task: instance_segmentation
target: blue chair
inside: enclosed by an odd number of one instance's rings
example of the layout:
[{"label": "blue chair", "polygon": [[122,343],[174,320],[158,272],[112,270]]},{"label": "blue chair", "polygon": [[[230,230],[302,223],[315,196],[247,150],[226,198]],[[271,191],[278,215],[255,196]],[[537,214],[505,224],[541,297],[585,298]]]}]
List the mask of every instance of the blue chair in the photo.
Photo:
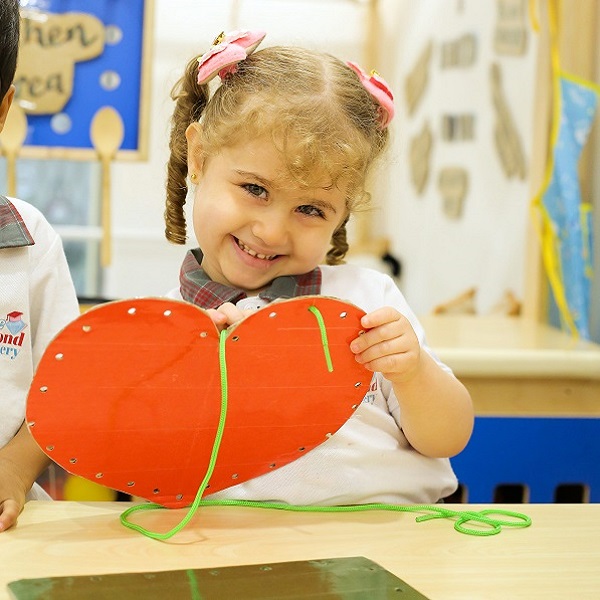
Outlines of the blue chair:
[{"label": "blue chair", "polygon": [[471,503],[493,503],[496,487],[503,485],[523,485],[529,492],[527,500],[533,503],[550,503],[555,501],[555,493],[558,486],[567,485],[581,485],[589,490],[589,502],[600,502],[600,418],[526,417],[477,417],[473,435],[466,449],[450,461],[466,494],[465,500]]}]

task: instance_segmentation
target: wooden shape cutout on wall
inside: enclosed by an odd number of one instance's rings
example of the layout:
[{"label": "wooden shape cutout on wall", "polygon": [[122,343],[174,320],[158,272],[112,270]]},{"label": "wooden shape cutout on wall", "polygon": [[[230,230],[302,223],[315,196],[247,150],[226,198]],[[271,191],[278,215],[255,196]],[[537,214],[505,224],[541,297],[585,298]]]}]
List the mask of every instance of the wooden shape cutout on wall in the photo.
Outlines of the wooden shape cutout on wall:
[{"label": "wooden shape cutout on wall", "polygon": [[75,64],[91,60],[101,55],[105,46],[105,25],[94,15],[77,12],[61,14],[44,13],[41,19],[39,11],[23,11],[21,18],[21,41],[18,68],[15,79],[19,103],[32,115],[54,114],[63,110],[73,95]]},{"label": "wooden shape cutout on wall", "polygon": [[430,41],[421,53],[411,71],[408,75],[405,82],[405,92],[408,109],[409,114],[413,114],[420,103],[424,94],[429,78],[430,61],[432,53],[433,43]]},{"label": "wooden shape cutout on wall", "polygon": [[475,62],[477,53],[477,37],[473,34],[466,34],[457,39],[443,43],[441,47],[441,68],[460,68],[472,66]]},{"label": "wooden shape cutout on wall", "polygon": [[432,134],[428,123],[426,122],[420,132],[410,141],[410,163],[411,179],[418,194],[422,194],[426,186],[430,169],[430,165],[432,145]]},{"label": "wooden shape cutout on wall", "polygon": [[496,122],[494,134],[496,147],[504,172],[508,178],[517,177],[524,181],[526,174],[526,167],[522,143],[502,88],[502,79],[499,65],[495,63],[490,67],[491,84],[493,104],[496,114]]},{"label": "wooden shape cutout on wall", "polygon": [[461,217],[463,210],[463,205],[468,189],[468,174],[465,168],[457,167],[446,167],[441,170],[438,177],[438,187],[442,197],[443,203],[443,211],[450,219],[457,219]]},{"label": "wooden shape cutout on wall", "polygon": [[521,314],[522,304],[520,300],[515,295],[511,290],[506,290],[498,303],[492,307],[490,314],[506,316],[518,316]]},{"label": "wooden shape cutout on wall", "polygon": [[494,36],[494,49],[498,54],[515,56],[525,54],[527,42],[526,0],[497,0],[497,21]]},{"label": "wooden shape cutout on wall", "polygon": [[452,142],[473,140],[475,136],[475,116],[472,114],[464,114],[452,115],[446,114],[442,116],[442,139],[445,141]]},{"label": "wooden shape cutout on wall", "polygon": [[468,289],[456,296],[442,303],[435,306],[432,310],[433,314],[476,314],[475,301],[477,292],[476,288],[473,287]]}]

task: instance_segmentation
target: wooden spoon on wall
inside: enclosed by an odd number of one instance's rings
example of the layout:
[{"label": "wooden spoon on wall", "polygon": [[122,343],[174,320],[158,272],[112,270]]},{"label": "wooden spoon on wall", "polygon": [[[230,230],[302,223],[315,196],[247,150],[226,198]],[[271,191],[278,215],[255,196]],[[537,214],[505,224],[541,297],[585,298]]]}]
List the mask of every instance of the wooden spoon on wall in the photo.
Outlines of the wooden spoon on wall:
[{"label": "wooden spoon on wall", "polygon": [[7,179],[7,192],[9,196],[15,197],[17,193],[16,176],[16,161],[27,135],[27,118],[25,113],[21,107],[15,102],[13,102],[6,119],[3,130],[0,135],[0,141],[3,153],[6,157]]},{"label": "wooden spoon on wall", "polygon": [[124,140],[124,126],[120,115],[113,107],[106,106],[99,109],[93,117],[90,128],[90,137],[101,163],[102,174],[101,221],[103,232],[101,243],[101,263],[103,267],[109,266],[111,259],[111,215],[110,192],[110,164]]}]

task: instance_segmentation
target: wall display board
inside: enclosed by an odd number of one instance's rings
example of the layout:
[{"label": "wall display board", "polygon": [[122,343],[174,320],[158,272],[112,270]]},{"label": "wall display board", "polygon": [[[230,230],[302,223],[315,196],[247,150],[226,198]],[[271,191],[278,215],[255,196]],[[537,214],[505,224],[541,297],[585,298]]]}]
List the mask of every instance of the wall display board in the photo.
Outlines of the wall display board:
[{"label": "wall display board", "polygon": [[393,228],[394,250],[403,259],[403,290],[417,314],[423,314],[466,297],[468,309],[482,315],[496,312],[508,293],[521,301],[524,291],[526,247],[530,214],[535,82],[538,39],[530,27],[526,0],[421,0],[417,2],[403,1],[394,25],[384,28],[394,62],[398,107],[395,136],[398,167],[390,172],[391,189],[399,190],[386,205]]},{"label": "wall display board", "polygon": [[19,62],[15,79],[17,102],[27,116],[27,133],[21,155],[32,157],[93,158],[96,154],[90,135],[90,127],[95,115],[105,107],[110,107],[118,113],[124,125],[124,134],[117,158],[145,158],[146,150],[148,87],[153,0],[39,0],[21,3],[21,42]]}]

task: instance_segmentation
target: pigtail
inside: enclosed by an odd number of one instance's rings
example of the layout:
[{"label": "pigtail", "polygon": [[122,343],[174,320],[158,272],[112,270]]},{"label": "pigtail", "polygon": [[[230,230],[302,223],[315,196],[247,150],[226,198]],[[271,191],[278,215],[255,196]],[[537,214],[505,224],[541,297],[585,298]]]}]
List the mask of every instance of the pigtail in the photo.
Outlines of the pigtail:
[{"label": "pigtail", "polygon": [[175,85],[171,92],[171,97],[176,103],[171,122],[171,130],[169,146],[170,150],[170,156],[167,166],[166,205],[164,216],[166,225],[165,234],[168,240],[176,244],[186,244],[186,224],[184,208],[188,191],[187,180],[187,140],[185,134],[187,127],[192,123],[198,121],[208,101],[209,93],[207,85],[198,85],[197,80],[198,60],[194,57],[188,64],[184,74]]},{"label": "pigtail", "polygon": [[347,218],[334,233],[331,240],[332,248],[327,252],[326,259],[326,263],[329,265],[337,265],[342,264],[345,262],[344,258],[349,249],[349,245],[347,241],[347,231],[346,226],[349,218]]}]

